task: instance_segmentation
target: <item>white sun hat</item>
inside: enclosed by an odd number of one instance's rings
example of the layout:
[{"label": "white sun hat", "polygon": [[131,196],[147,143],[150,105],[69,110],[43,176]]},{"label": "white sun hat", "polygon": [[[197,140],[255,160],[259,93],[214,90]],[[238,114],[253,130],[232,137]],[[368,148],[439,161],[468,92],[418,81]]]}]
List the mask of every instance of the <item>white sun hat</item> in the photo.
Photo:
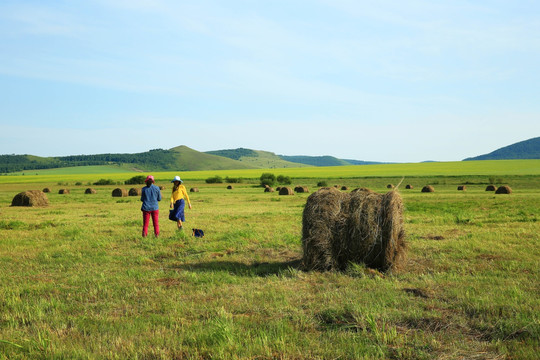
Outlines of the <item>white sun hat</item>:
[{"label": "white sun hat", "polygon": [[180,181],[178,182],[183,182],[179,176],[175,176],[173,180],[170,182]]}]

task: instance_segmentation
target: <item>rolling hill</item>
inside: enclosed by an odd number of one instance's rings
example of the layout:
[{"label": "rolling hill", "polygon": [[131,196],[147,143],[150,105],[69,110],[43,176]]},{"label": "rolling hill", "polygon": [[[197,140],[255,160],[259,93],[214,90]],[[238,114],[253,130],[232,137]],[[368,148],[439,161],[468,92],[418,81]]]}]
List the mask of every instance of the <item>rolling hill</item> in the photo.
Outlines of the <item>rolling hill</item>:
[{"label": "rolling hill", "polygon": [[536,137],[523,141],[515,143],[511,145],[506,146],[496,150],[490,153],[474,157],[464,159],[464,161],[473,160],[501,160],[524,159],[540,159],[540,137]]}]

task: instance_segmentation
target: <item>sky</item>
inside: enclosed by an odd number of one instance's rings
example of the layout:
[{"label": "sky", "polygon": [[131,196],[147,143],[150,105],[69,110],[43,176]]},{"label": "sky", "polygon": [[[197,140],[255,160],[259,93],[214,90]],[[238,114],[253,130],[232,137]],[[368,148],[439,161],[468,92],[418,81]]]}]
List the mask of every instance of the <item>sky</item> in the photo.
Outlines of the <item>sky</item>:
[{"label": "sky", "polygon": [[344,159],[391,162],[457,161],[540,135],[540,3],[536,0],[444,0],[374,1],[350,0],[70,0],[0,0],[0,154],[29,154],[41,156],[142,152],[185,145],[199,151],[244,148],[274,152],[280,155],[329,155]]}]

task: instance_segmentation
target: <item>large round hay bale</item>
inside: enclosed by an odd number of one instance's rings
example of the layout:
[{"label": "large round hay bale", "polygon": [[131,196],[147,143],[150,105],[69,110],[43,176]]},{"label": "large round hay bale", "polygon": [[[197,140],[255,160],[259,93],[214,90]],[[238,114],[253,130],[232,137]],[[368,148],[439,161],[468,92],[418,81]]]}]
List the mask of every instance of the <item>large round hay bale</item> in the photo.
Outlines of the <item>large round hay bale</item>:
[{"label": "large round hay bale", "polygon": [[112,196],[115,197],[127,197],[128,195],[128,191],[125,189],[117,188],[112,191]]},{"label": "large round hay bale", "polygon": [[293,189],[289,187],[281,187],[279,191],[279,195],[294,195]]},{"label": "large round hay bale", "polygon": [[300,193],[309,193],[309,190],[307,186],[296,186],[294,189],[295,192]]},{"label": "large round hay bale", "polygon": [[42,190],[44,193],[50,193],[51,191],[51,189],[47,187]]},{"label": "large round hay bale", "polygon": [[70,194],[70,190],[68,189],[60,189],[58,193],[61,194]]},{"label": "large round hay bale", "polygon": [[397,268],[403,263],[406,248],[404,240],[405,236],[403,221],[403,207],[401,196],[395,191],[391,191],[386,194],[379,194],[366,189],[357,189],[350,193],[343,193],[331,188],[323,188],[308,197],[303,216],[302,238],[303,254],[303,267],[308,270],[345,270],[350,263],[363,263],[369,267],[384,271]]},{"label": "large round hay bale", "polygon": [[199,189],[196,187],[192,187],[194,188],[190,188],[190,192],[199,192]]},{"label": "large round hay bale", "polygon": [[497,189],[498,188],[494,185],[491,185],[491,184],[487,186],[485,190],[486,191],[496,191]]},{"label": "large round hay bale", "polygon": [[142,189],[140,188],[130,188],[128,192],[128,196],[140,196],[142,193]]},{"label": "large round hay bale", "polygon": [[274,192],[275,190],[271,187],[265,187],[264,192]]},{"label": "large round hay bale", "polygon": [[512,189],[509,186],[506,185],[498,187],[495,193],[498,194],[510,194],[512,193]]},{"label": "large round hay bale", "polygon": [[48,206],[49,204],[48,198],[44,192],[39,190],[31,190],[23,192],[17,194],[12,200],[11,206]]},{"label": "large round hay bale", "polygon": [[282,187],[277,187],[276,190],[278,193],[280,191]]},{"label": "large round hay bale", "polygon": [[459,185],[457,188],[458,191],[465,191],[467,187],[464,185]]},{"label": "large round hay bale", "polygon": [[422,187],[421,193],[422,192],[433,192],[435,191],[433,186],[429,185]]},{"label": "large round hay bale", "polygon": [[346,222],[346,218],[341,208],[347,204],[343,202],[349,199],[348,194],[340,192],[335,187],[327,188],[320,189],[309,196],[303,211],[302,224],[302,241],[303,255],[302,264],[305,270],[319,270],[324,271],[338,268],[337,260],[334,254],[334,243],[339,235],[343,235]]},{"label": "large round hay bale", "polygon": [[85,190],[85,194],[95,194],[98,192],[94,189],[92,188],[88,188]]},{"label": "large round hay bale", "polygon": [[413,186],[409,184],[407,184],[405,188],[408,189],[413,189]]}]

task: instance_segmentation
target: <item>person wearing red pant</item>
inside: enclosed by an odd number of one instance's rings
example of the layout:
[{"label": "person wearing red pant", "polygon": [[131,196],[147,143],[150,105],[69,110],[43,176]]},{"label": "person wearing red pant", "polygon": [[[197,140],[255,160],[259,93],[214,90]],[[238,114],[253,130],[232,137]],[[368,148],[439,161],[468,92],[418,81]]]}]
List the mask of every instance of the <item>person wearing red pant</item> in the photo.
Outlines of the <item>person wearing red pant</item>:
[{"label": "person wearing red pant", "polygon": [[146,237],[148,233],[149,222],[151,216],[154,229],[154,233],[156,237],[159,235],[159,210],[158,203],[162,198],[160,189],[154,183],[155,181],[153,175],[148,175],[145,181],[146,186],[142,188],[141,197],[142,205],[141,210],[143,214],[143,223],[142,236]]}]

